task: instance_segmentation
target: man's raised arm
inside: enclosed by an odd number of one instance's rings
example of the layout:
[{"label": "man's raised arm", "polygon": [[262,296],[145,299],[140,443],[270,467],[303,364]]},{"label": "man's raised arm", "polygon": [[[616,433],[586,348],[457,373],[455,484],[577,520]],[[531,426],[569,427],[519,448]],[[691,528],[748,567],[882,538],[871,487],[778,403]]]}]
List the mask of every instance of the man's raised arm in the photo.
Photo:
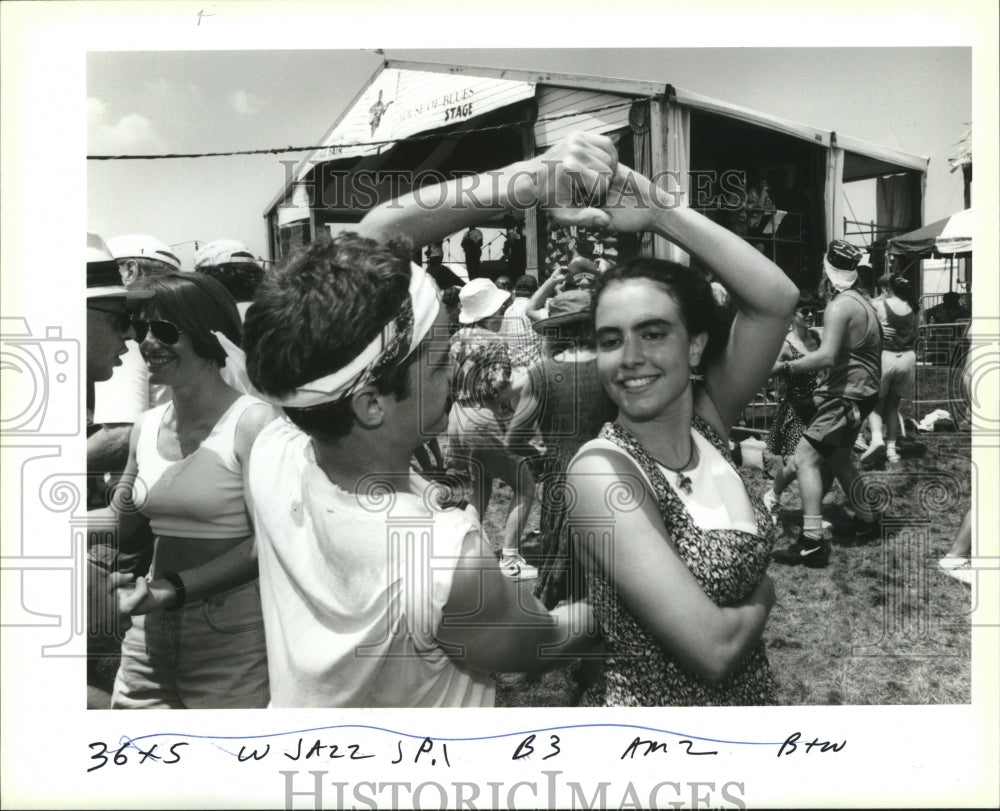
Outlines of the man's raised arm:
[{"label": "man's raised arm", "polygon": [[380,241],[401,237],[407,238],[415,245],[424,245],[441,239],[506,211],[542,204],[556,220],[566,225],[603,226],[609,223],[608,214],[596,208],[581,208],[573,203],[581,198],[602,200],[617,164],[617,153],[612,141],[605,136],[577,132],[569,135],[542,155],[482,174],[459,177],[439,186],[420,187],[394,201],[387,201],[369,211],[359,225],[358,232],[363,236]]}]

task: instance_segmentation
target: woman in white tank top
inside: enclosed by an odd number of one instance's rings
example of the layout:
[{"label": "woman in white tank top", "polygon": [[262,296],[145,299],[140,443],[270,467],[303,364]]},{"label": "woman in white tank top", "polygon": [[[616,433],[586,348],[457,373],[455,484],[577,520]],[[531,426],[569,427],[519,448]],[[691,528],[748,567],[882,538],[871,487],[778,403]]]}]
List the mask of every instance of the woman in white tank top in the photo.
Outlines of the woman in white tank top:
[{"label": "woman in white tank top", "polygon": [[270,406],[229,386],[220,374],[227,356],[214,332],[239,345],[242,330],[235,301],[220,283],[206,275],[184,273],[147,278],[139,282],[155,293],[135,322],[136,337],[153,382],[170,387],[171,401],[144,413],[132,431],[128,464],[115,500],[121,545],[125,547],[140,523],[149,521],[156,539],[149,575],[118,589],[120,611],[133,621],[123,641],[121,662],[112,698],[112,708],[187,708],[266,707],[269,698],[266,658],[252,529],[244,493],[244,470],[255,437],[275,415]]}]

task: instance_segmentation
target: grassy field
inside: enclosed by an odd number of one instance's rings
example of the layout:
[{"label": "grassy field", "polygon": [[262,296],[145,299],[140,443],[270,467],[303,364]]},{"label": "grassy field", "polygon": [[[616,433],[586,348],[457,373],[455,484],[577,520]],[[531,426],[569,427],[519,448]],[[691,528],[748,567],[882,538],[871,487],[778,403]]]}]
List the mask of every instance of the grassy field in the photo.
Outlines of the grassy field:
[{"label": "grassy field", "polygon": [[[970,588],[938,572],[937,561],[949,547],[969,502],[970,456],[967,433],[921,435],[919,443],[900,447],[905,459],[898,465],[868,473],[868,490],[886,506],[884,540],[859,547],[846,539],[851,521],[843,493],[836,484],[824,503],[824,517],[832,523],[834,551],[828,568],[819,570],[772,565],[768,571],[775,580],[778,602],[771,614],[764,638],[777,684],[779,703],[787,705],[832,705],[968,703],[970,699]],[[572,706],[578,691],[571,664],[539,675],[509,674],[501,675],[497,698],[499,706]],[[787,489],[775,544],[784,545],[795,539],[802,521],[796,484]],[[488,536],[496,539],[510,490],[498,482],[486,521]],[[764,472],[747,469],[749,484],[759,492],[770,486]]]}]

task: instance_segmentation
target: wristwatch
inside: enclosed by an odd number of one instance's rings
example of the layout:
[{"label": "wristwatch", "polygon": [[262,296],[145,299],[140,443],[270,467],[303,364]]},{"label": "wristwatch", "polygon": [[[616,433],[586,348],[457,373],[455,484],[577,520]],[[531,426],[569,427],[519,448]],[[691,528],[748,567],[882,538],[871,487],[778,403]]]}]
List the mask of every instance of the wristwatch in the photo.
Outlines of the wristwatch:
[{"label": "wristwatch", "polygon": [[186,588],[182,579],[176,572],[164,572],[160,575],[171,584],[175,590],[175,603],[166,610],[174,611],[178,610],[184,606],[186,598]]}]

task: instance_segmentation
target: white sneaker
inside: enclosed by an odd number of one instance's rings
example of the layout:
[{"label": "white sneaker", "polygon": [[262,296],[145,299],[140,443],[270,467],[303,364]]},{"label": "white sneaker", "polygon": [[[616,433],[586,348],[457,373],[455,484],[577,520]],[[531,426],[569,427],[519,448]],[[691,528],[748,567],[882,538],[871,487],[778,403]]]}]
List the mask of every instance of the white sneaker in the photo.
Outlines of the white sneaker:
[{"label": "white sneaker", "polygon": [[859,435],[856,440],[853,447],[855,451],[863,452],[867,450],[868,446],[863,437]]},{"label": "white sneaker", "polygon": [[893,451],[887,451],[886,461],[890,464],[897,464],[901,462],[901,458],[897,452]]},{"label": "white sneaker", "polygon": [[538,575],[537,568],[528,564],[520,554],[515,556],[503,556],[499,562],[499,567],[502,574],[510,579],[517,581],[530,580],[537,579]]},{"label": "white sneaker", "polygon": [[946,556],[938,561],[939,569],[949,576],[959,581],[971,586],[973,578],[973,572],[971,568],[971,561],[967,558]]}]

